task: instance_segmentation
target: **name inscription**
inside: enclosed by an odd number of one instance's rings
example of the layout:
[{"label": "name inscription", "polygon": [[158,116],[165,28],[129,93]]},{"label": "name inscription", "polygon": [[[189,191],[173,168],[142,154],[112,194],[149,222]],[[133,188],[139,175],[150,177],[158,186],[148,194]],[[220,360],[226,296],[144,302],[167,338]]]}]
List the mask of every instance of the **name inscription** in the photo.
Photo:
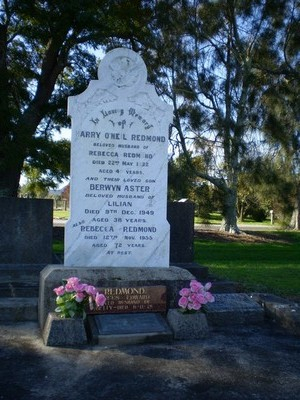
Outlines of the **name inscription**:
[{"label": "name inscription", "polygon": [[[105,249],[106,256],[131,256],[133,249],[144,248],[153,240],[153,235],[157,230],[156,212],[154,205],[157,195],[154,189],[157,183],[157,179],[151,175],[156,161],[156,153],[149,151],[149,145],[131,143],[135,141],[164,144],[167,139],[163,136],[151,135],[151,133],[143,134],[132,133],[129,131],[138,129],[151,131],[153,125],[139,112],[132,108],[128,109],[115,109],[101,110],[98,114],[90,117],[89,121],[99,128],[107,126],[107,122],[113,128],[122,128],[122,133],[88,129],[77,131],[76,135],[77,141],[83,141],[80,147],[86,149],[85,153],[87,161],[83,195],[85,199],[84,217],[73,223],[73,227],[84,233],[83,240],[87,242],[89,247]],[[87,208],[87,199],[108,199],[97,208]],[[122,124],[118,119],[122,115]],[[97,147],[102,149],[96,150]]]},{"label": "name inscription", "polygon": [[157,312],[166,313],[166,286],[145,286],[143,287],[128,287],[106,288],[97,288],[98,291],[105,294],[107,300],[104,307],[99,310],[88,311],[89,314],[125,313],[138,312]]}]

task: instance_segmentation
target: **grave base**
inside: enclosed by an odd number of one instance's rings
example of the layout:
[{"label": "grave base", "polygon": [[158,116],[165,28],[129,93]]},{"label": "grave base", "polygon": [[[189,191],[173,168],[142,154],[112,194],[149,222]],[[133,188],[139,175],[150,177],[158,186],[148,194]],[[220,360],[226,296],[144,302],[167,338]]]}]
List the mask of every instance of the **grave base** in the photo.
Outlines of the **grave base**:
[{"label": "grave base", "polygon": [[94,345],[119,345],[144,343],[163,342],[170,342],[173,337],[172,332],[165,320],[159,313],[140,313],[136,314],[132,314],[119,314],[93,315],[89,315],[87,319],[87,329],[89,341]]},{"label": "grave base", "polygon": [[176,267],[162,268],[110,267],[66,267],[62,265],[49,265],[40,272],[39,298],[39,307],[38,312],[40,328],[43,330],[48,313],[52,312],[55,308],[55,296],[53,289],[61,285],[63,280],[76,275],[84,283],[88,283],[96,287],[128,287],[151,286],[157,286],[162,285],[166,286],[167,291],[166,308],[177,308],[178,294],[181,289],[188,286],[190,281],[195,278],[189,271]]}]

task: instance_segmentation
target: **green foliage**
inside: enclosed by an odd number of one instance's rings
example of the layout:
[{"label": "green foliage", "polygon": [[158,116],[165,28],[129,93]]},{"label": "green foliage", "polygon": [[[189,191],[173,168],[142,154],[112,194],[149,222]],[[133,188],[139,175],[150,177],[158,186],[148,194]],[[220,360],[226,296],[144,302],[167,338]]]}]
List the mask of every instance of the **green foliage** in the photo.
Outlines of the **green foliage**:
[{"label": "green foliage", "polygon": [[256,218],[267,216],[268,211],[273,210],[276,218],[282,222],[290,220],[297,194],[297,177],[291,167],[291,159],[284,151],[270,148],[269,154],[263,157],[257,157],[253,159],[244,160],[243,167],[243,172],[239,176],[238,197],[239,201],[238,203],[239,215],[241,220],[247,215]]},{"label": "green foliage", "polygon": [[[204,164],[203,157],[195,157],[191,159],[192,165],[190,165],[185,156],[182,154],[174,160],[172,158],[169,162],[168,179],[168,197],[169,201],[176,201],[183,198],[187,198],[195,204],[195,214],[201,218],[203,222],[207,221],[209,214],[213,209],[213,203],[212,199],[215,191],[212,186],[207,184],[203,179],[198,178],[193,167],[202,168],[199,166]],[[219,203],[215,202],[214,206],[216,207]]]},{"label": "green foliage", "polygon": [[285,296],[294,296],[299,295],[300,289],[300,273],[299,258],[300,234],[295,232],[273,232],[271,233],[283,242],[265,243],[246,243],[207,241],[197,239],[195,242],[195,261],[210,267],[210,271],[218,277],[231,280],[242,283],[250,291],[256,291],[267,292]]},{"label": "green foliage", "polygon": [[[61,127],[69,124],[66,111],[67,97],[83,91],[90,80],[96,77],[96,59],[92,51],[97,48],[118,45],[138,47],[139,41],[150,39],[149,21],[152,15],[153,5],[140,0],[123,1],[113,0],[74,0],[70,2],[54,0],[48,1],[3,1],[0,10],[0,195],[16,196],[24,161],[50,173],[58,178],[68,173],[64,163],[59,164],[59,159],[67,161],[68,157],[61,157],[60,148],[51,143],[52,134]],[[53,165],[51,161],[46,168],[47,155],[52,159],[57,157]]]},{"label": "green foliage", "polygon": [[27,164],[24,168],[24,175],[27,179],[27,183],[21,187],[20,193],[23,197],[36,198],[44,198],[47,196],[49,188],[55,188],[55,183],[50,179],[46,176],[43,175],[40,169],[31,167]]},{"label": "green foliage", "polygon": [[[277,138],[282,137],[281,143],[287,142],[287,148],[294,142],[295,122],[300,120],[293,115],[292,104],[299,108],[299,100],[296,96],[284,106],[281,105],[281,97],[286,101],[284,91],[276,98],[278,87],[287,92],[293,90],[297,93],[292,86],[297,78],[299,84],[299,50],[295,38],[299,36],[296,27],[299,22],[299,9],[289,0],[280,2],[270,1],[233,2],[229,1],[216,1],[172,2],[173,9],[167,9],[170,2],[162,1],[158,19],[157,39],[154,51],[147,60],[147,64],[152,66],[155,71],[155,78],[161,94],[171,101],[174,107],[174,118],[170,141],[175,148],[179,141],[183,151],[192,164],[192,157],[189,150],[192,142],[194,146],[194,154],[200,155],[205,163],[195,169],[195,175],[211,183],[223,194],[223,211],[228,229],[236,230],[236,208],[239,175],[242,170],[242,159],[250,154],[259,154],[260,140],[259,131],[270,132],[268,137]],[[285,125],[293,134],[283,132]],[[260,207],[261,218],[265,207]]]},{"label": "green foliage", "polygon": [[52,248],[54,253],[60,254],[64,253],[64,243],[63,241],[55,240],[53,242]]}]

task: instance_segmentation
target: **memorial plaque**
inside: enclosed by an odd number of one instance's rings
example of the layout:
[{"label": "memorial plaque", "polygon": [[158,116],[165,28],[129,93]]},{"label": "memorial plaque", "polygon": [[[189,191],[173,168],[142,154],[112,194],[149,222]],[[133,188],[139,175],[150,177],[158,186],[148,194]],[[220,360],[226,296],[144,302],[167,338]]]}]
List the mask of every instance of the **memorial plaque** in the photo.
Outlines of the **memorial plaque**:
[{"label": "memorial plaque", "polygon": [[168,326],[162,317],[158,314],[123,314],[118,316],[114,315],[107,315],[99,316],[95,317],[95,321],[99,332],[103,335],[109,335],[132,334],[140,333],[157,332],[165,332],[169,330]]},{"label": "memorial plaque", "polygon": [[166,286],[146,286],[144,287],[127,287],[105,288],[97,288],[100,292],[105,294],[107,300],[104,306],[98,311],[88,311],[89,314],[121,313],[154,312],[166,312]]},{"label": "memorial plaque", "polygon": [[100,64],[98,72],[99,80],[91,81],[86,91],[77,96],[69,98],[68,110],[72,120],[71,159],[71,215],[66,227],[65,242],[65,266],[140,267],[169,267],[169,225],[166,218],[167,194],[167,162],[168,128],[172,118],[172,108],[158,98],[153,86],[147,83],[147,73],[145,64],[139,55],[128,49],[115,49],[107,54]]}]

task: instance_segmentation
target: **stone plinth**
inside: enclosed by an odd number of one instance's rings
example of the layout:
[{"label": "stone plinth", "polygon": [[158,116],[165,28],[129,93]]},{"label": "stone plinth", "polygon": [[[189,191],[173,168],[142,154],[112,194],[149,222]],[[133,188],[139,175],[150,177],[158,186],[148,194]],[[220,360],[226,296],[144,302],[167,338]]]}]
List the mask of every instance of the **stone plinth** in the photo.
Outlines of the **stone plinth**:
[{"label": "stone plinth", "polygon": [[84,320],[81,318],[72,319],[74,318],[68,318],[64,319],[59,317],[56,313],[49,313],[43,331],[43,338],[45,345],[50,346],[67,346],[65,347],[72,346],[83,345],[87,343],[87,338],[84,324]]},{"label": "stone plinth", "polygon": [[188,285],[191,279],[195,279],[189,271],[177,267],[163,268],[141,268],[133,267],[129,268],[121,267],[110,267],[106,268],[86,267],[77,268],[73,267],[66,267],[59,265],[49,265],[41,271],[40,278],[39,305],[39,323],[41,328],[43,328],[48,314],[56,308],[55,301],[56,296],[52,289],[61,285],[62,280],[76,275],[84,283],[88,283],[98,287],[130,287],[164,285],[167,289],[167,296],[166,303],[167,309],[177,307],[178,295],[179,290]]},{"label": "stone plinth", "polygon": [[207,318],[209,325],[216,326],[243,325],[262,323],[264,319],[264,312],[262,307],[260,306],[246,294],[242,293],[230,293],[226,294],[215,294],[215,303],[209,303],[205,305]]},{"label": "stone plinth", "polygon": [[177,309],[169,309],[167,316],[167,320],[173,331],[174,339],[181,340],[201,339],[207,336],[209,331],[207,320],[205,314],[199,312],[191,314],[183,313]]}]

